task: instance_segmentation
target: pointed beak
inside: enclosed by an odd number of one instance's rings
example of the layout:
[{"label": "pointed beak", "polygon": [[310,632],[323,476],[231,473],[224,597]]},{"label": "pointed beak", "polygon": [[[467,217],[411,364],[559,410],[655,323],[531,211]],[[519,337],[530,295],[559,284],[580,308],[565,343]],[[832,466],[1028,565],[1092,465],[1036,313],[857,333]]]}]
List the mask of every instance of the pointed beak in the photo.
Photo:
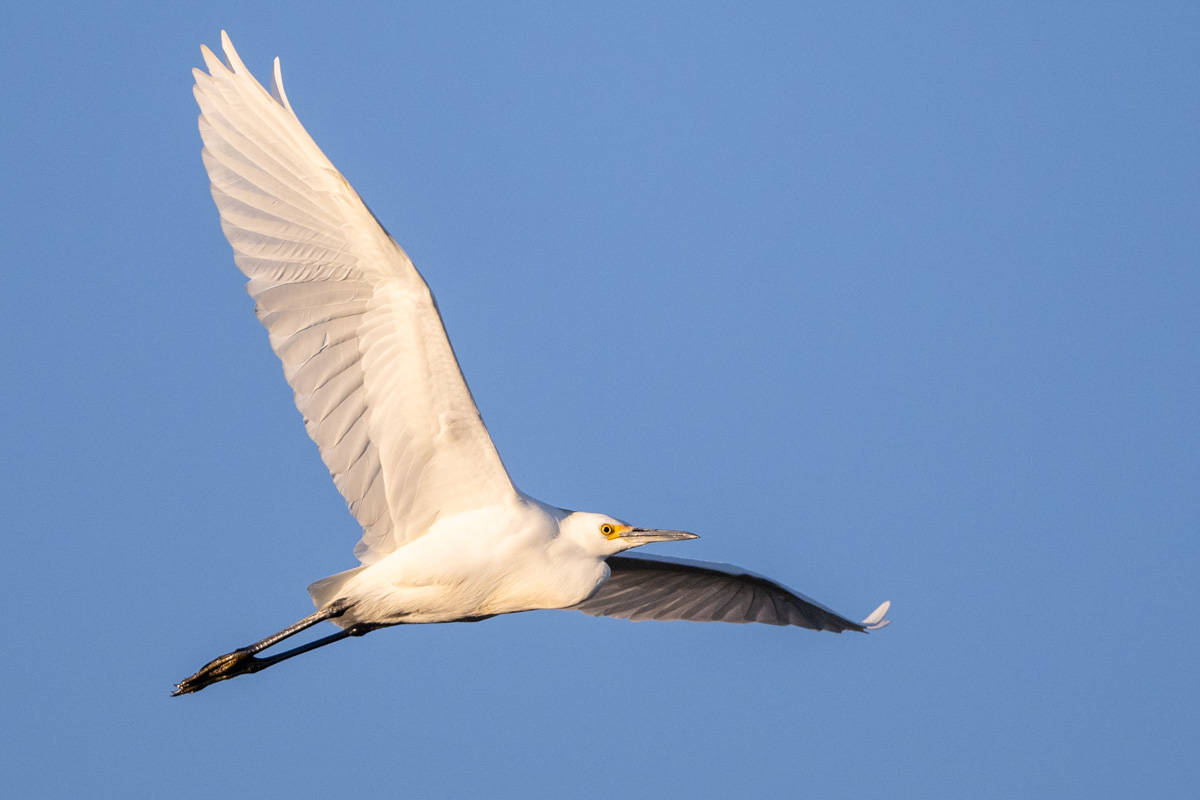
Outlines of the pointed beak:
[{"label": "pointed beak", "polygon": [[695,534],[674,530],[632,528],[620,534],[621,539],[627,541],[633,546],[638,546],[655,542],[678,541],[700,538]]}]

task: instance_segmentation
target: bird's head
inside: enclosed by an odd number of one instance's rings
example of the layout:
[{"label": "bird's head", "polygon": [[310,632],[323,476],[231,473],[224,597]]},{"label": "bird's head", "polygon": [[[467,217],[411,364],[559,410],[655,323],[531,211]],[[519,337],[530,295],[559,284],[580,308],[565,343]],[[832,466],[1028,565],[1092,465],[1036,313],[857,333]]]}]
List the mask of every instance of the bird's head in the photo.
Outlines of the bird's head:
[{"label": "bird's head", "polygon": [[695,534],[674,530],[652,529],[636,527],[606,515],[586,512],[572,512],[560,522],[560,535],[567,537],[586,551],[604,557],[638,546],[655,542],[676,541],[698,538]]}]

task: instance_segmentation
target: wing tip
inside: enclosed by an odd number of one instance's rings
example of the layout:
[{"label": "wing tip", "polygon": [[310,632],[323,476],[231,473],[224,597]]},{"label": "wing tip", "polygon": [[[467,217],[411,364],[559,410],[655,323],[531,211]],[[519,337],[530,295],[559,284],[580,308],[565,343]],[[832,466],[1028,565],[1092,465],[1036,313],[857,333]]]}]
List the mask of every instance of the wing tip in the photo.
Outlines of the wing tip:
[{"label": "wing tip", "polygon": [[229,36],[225,30],[221,30],[221,39],[222,49],[225,57],[225,61],[231,71],[237,74],[244,74],[248,72],[236,51]]},{"label": "wing tip", "polygon": [[[206,44],[201,44],[200,49],[208,71],[208,76],[215,77],[232,75],[248,79],[257,88],[271,97],[294,117],[296,117],[283,86],[279,57],[274,60],[270,92],[266,91],[252,75],[236,51],[227,32],[223,29],[220,34],[223,57],[219,57]],[[198,85],[206,74],[198,70],[192,70]]]},{"label": "wing tip", "polygon": [[289,112],[293,117],[297,117],[289,102],[284,87],[281,71],[281,66],[280,59],[276,57],[273,63],[273,68],[271,86],[271,94],[275,100]]},{"label": "wing tip", "polygon": [[861,623],[866,630],[878,630],[890,624],[890,620],[884,619],[891,605],[890,601],[885,601],[866,618]]}]

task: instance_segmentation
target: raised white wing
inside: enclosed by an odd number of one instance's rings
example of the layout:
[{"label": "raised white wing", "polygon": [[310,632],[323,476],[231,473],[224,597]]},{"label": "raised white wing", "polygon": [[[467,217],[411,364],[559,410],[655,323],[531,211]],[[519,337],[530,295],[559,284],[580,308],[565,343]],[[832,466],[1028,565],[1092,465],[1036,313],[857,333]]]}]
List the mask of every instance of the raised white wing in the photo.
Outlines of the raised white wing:
[{"label": "raised white wing", "polygon": [[202,46],[208,73],[194,69],[204,159],[225,234],[234,249],[236,265],[250,278],[247,288],[295,395],[295,401],[332,477],[365,532],[354,552],[363,563],[373,563],[406,542],[424,534],[437,517],[504,502],[516,493],[481,419],[449,343],[432,294],[408,258],[304,130],[285,95],[276,58],[270,95],[248,72],[223,31],[222,42],[227,64]]},{"label": "raised white wing", "polygon": [[635,620],[681,620],[705,622],[760,623],[775,625],[792,625],[819,631],[841,632],[845,630],[864,632],[881,628],[890,623],[884,617],[891,603],[885,602],[861,623],[853,622],[822,605],[772,580],[731,565],[647,555],[609,556],[610,577],[592,597],[570,608],[592,615]]}]

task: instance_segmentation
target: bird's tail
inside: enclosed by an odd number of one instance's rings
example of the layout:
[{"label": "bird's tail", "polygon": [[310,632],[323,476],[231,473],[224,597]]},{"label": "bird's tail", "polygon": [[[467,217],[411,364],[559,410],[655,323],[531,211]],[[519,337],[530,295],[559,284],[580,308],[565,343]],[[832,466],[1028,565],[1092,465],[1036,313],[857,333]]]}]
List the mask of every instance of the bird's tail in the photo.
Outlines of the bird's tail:
[{"label": "bird's tail", "polygon": [[346,583],[367,566],[363,565],[322,579],[309,585],[307,589],[315,605],[319,609],[342,596],[342,589]]}]

